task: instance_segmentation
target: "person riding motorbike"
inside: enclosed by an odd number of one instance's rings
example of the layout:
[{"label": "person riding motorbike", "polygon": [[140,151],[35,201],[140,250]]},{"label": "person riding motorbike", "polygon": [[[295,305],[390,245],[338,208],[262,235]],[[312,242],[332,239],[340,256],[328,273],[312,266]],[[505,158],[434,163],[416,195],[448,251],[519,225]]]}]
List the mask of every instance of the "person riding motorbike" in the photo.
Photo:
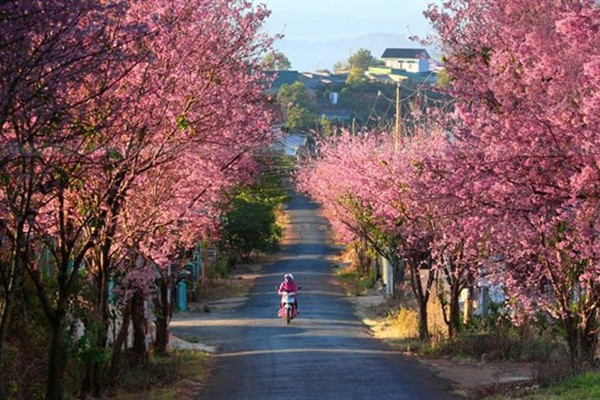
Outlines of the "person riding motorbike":
[{"label": "person riding motorbike", "polygon": [[[279,286],[278,293],[280,295],[281,295],[285,292],[292,292],[297,293],[298,289],[298,288],[295,283],[293,275],[290,273],[286,273],[284,276],[283,280]],[[297,298],[294,298],[294,307],[296,311],[297,315],[298,313],[298,305]]]}]

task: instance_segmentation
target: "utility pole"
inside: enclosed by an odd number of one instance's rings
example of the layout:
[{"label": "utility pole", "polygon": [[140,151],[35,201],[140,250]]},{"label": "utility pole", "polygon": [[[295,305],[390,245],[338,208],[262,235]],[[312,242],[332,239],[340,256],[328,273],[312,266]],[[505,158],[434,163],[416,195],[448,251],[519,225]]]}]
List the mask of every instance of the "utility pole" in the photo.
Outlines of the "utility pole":
[{"label": "utility pole", "polygon": [[396,94],[396,119],[395,123],[394,142],[394,148],[397,150],[399,146],[400,136],[401,111],[400,110],[400,83],[397,83]]}]

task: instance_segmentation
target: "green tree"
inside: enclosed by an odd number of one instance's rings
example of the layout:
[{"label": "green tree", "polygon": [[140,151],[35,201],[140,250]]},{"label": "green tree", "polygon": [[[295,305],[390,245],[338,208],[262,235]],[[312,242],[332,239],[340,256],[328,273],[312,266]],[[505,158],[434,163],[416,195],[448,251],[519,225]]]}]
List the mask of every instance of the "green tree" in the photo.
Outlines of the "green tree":
[{"label": "green tree", "polygon": [[335,72],[349,71],[349,74],[347,82],[349,84],[357,84],[366,80],[365,73],[370,66],[378,65],[382,65],[383,61],[376,59],[368,49],[361,48],[355,52],[344,62],[336,62],[333,66]]},{"label": "green tree", "polygon": [[279,103],[286,106],[291,105],[300,106],[308,109],[313,111],[315,107],[315,103],[311,98],[309,94],[307,89],[303,83],[297,81],[291,84],[283,84],[278,92],[277,99]]},{"label": "green tree", "polygon": [[283,53],[279,51],[273,51],[265,55],[261,63],[262,70],[289,70],[292,68],[290,60]]},{"label": "green tree", "polygon": [[301,131],[305,131],[309,130],[314,127],[316,119],[316,114],[310,110],[304,107],[296,105],[286,108],[286,122],[284,127],[287,132]]},{"label": "green tree", "polygon": [[311,97],[305,86],[300,82],[295,82],[292,84],[286,84],[282,85],[278,94],[277,99],[284,113],[286,120],[284,128],[288,131],[304,131],[313,128],[317,118],[315,111],[317,107],[316,103]]},{"label": "green tree", "polygon": [[328,119],[323,114],[319,120],[319,132],[322,137],[326,138],[334,135],[335,133],[335,127],[333,123]]},{"label": "green tree", "polygon": [[364,82],[368,80],[365,74],[365,70],[362,69],[358,67],[353,67],[350,71],[346,80],[346,83],[350,85],[356,85]]},{"label": "green tree", "polygon": [[238,254],[241,260],[249,260],[253,254],[267,253],[276,250],[283,231],[282,227],[277,222],[277,211],[289,198],[285,186],[287,178],[294,165],[290,157],[281,152],[270,151],[262,155],[258,160],[262,167],[262,172],[257,182],[253,185],[241,187],[233,199],[231,209],[225,219],[223,238],[223,247]]},{"label": "green tree", "polygon": [[344,62],[339,61],[333,64],[333,69],[335,73],[340,73],[347,70],[348,68],[347,64]]},{"label": "green tree", "polygon": [[376,65],[381,63],[381,61],[377,59],[371,54],[370,50],[360,48],[347,59],[347,64],[350,69],[359,69],[365,71],[371,66]]},{"label": "green tree", "polygon": [[238,253],[239,257],[243,260],[249,260],[253,252],[263,253],[272,251],[276,249],[282,233],[282,228],[277,225],[274,209],[270,205],[253,198],[249,193],[243,192],[234,199],[232,211],[228,214],[225,226],[224,235],[225,242],[230,249]]}]

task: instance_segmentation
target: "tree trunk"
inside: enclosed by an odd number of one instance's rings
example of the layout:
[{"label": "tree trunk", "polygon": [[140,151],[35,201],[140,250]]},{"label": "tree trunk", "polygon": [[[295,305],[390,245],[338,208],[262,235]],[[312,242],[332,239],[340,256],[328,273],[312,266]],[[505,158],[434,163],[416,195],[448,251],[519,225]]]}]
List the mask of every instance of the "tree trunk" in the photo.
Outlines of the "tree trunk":
[{"label": "tree trunk", "polygon": [[[108,274],[104,272],[105,268],[99,267],[97,273],[95,281],[94,309],[90,315],[91,321],[86,328],[90,331],[93,336],[92,343],[98,350],[103,351],[106,349],[109,324],[108,285]],[[103,379],[104,373],[107,367],[107,363],[96,359],[86,361],[86,372],[82,386],[81,394],[84,399],[90,393],[93,397],[100,398],[104,384]]]},{"label": "tree trunk", "polygon": [[435,272],[429,268],[427,273],[429,273],[425,289],[423,287],[421,277],[421,271],[419,261],[413,257],[408,260],[409,268],[411,279],[411,287],[418,305],[419,315],[419,337],[421,341],[425,341],[429,340],[430,336],[428,328],[428,314],[427,307],[432,285],[435,281]]},{"label": "tree trunk", "polygon": [[86,372],[82,384],[81,394],[81,398],[88,398],[90,393],[94,398],[99,398],[101,392],[99,378],[100,380],[101,367],[98,363],[93,360],[87,360],[85,366]]},{"label": "tree trunk", "polygon": [[146,343],[147,335],[147,322],[145,314],[144,297],[141,291],[137,290],[136,291],[132,299],[132,309],[131,313],[133,329],[133,344],[132,351],[139,356],[141,361],[145,362],[148,356],[147,341]]},{"label": "tree trunk", "polygon": [[474,294],[474,290],[473,287],[468,287],[468,294],[465,303],[464,302],[463,313],[462,321],[465,325],[466,324],[472,319],[474,310],[473,309],[474,300],[473,298]]},{"label": "tree trunk", "polygon": [[160,297],[155,299],[155,309],[157,310],[156,321],[156,335],[154,347],[157,354],[162,355],[167,354],[167,348],[169,340],[169,318],[172,305],[168,293],[168,288],[169,284],[168,279],[162,278],[158,295]]},{"label": "tree trunk", "polygon": [[359,277],[362,277],[364,273],[364,255],[363,250],[361,244],[361,242],[356,242],[354,246],[356,258],[356,266]]},{"label": "tree trunk", "polygon": [[402,299],[404,295],[406,270],[406,262],[402,260],[397,257],[393,257],[394,273],[393,272],[394,280],[394,288],[393,292],[395,298]]},{"label": "tree trunk", "polygon": [[590,322],[586,324],[579,324],[579,319],[576,315],[572,315],[562,320],[565,327],[570,358],[573,371],[577,373],[591,369],[594,365],[594,361],[598,340],[597,336],[589,326]]},{"label": "tree trunk", "polygon": [[[200,253],[199,258],[200,256],[202,261],[201,264],[201,284],[204,289],[207,285],[208,283],[207,268],[207,258],[205,257],[205,253],[203,248],[201,246],[200,251]],[[237,251],[241,261],[242,255],[240,251],[238,249]]]},{"label": "tree trunk", "polygon": [[131,318],[132,301],[130,299],[126,304],[123,310],[122,323],[118,334],[113,345],[113,351],[111,359],[111,363],[109,373],[109,378],[110,386],[114,387],[116,383],[117,374],[120,361],[121,352],[124,345],[127,339],[129,331],[129,327]]},{"label": "tree trunk", "polygon": [[429,340],[430,336],[428,328],[428,319],[427,302],[419,302],[419,337],[420,341],[425,341]]},{"label": "tree trunk", "polygon": [[489,291],[489,287],[485,286],[482,288],[481,297],[481,313],[484,318],[487,318],[489,315],[490,295]]},{"label": "tree trunk", "polygon": [[4,348],[6,336],[9,328],[10,320],[15,292],[18,291],[20,286],[24,286],[24,270],[23,266],[27,258],[27,253],[25,241],[23,237],[23,224],[22,222],[17,225],[17,235],[13,244],[12,259],[7,264],[2,266],[2,281],[3,293],[0,320],[0,399],[7,399],[5,383],[6,383],[4,368]]},{"label": "tree trunk", "polygon": [[461,321],[459,300],[460,292],[460,286],[457,282],[453,282],[450,288],[450,297],[449,312],[448,331],[449,339],[454,340],[460,330],[461,326]]},{"label": "tree trunk", "polygon": [[[42,283],[42,278],[39,270],[28,268],[27,271],[37,289],[39,299],[51,329],[51,339],[48,356],[48,368],[47,381],[46,400],[58,400],[62,399],[63,381],[66,365],[67,355],[65,343],[65,327],[66,305],[68,297],[68,286],[65,279],[68,263],[62,263],[59,271],[61,274],[58,280],[59,292],[55,309]],[[73,267],[73,274],[77,273],[76,267]]]},{"label": "tree trunk", "polygon": [[49,350],[48,365],[48,378],[46,396],[46,400],[61,400],[63,397],[63,381],[66,362],[66,352],[64,338],[64,313],[58,312],[51,322],[51,341]]},{"label": "tree trunk", "polygon": [[[108,221],[104,238],[98,252],[92,255],[91,260],[95,265],[94,294],[94,301],[91,319],[93,339],[92,343],[100,351],[106,351],[107,346],[110,315],[108,292],[111,266],[111,249],[117,228],[117,217],[120,213],[122,198],[117,189],[121,187],[125,179],[125,175],[121,173],[113,183],[115,190],[110,192],[107,202],[110,206],[110,217],[106,216]],[[86,397],[86,393],[90,393],[95,397],[101,397],[104,384],[103,377],[107,367],[107,362],[94,359],[86,362],[86,373],[82,388],[82,397]]]},{"label": "tree trunk", "polygon": [[74,282],[69,279],[77,276],[80,260],[76,260],[71,266],[66,256],[56,264],[59,266],[57,274],[58,294],[54,307],[52,301],[42,282],[43,279],[39,269],[27,268],[27,271],[37,289],[39,299],[51,329],[51,340],[49,348],[46,400],[59,400],[63,398],[64,371],[66,367],[68,354],[66,350],[65,337],[65,319],[66,319],[70,290]]},{"label": "tree trunk", "polygon": [[[9,285],[4,285],[4,295],[0,320],[0,399],[6,399],[7,397],[5,385],[4,358],[4,348],[6,333],[8,329],[12,307],[12,298],[13,294],[12,287],[12,283]],[[12,276],[12,270],[10,273]]]},{"label": "tree trunk", "polygon": [[7,399],[7,395],[5,386],[4,367],[3,368],[4,360],[4,345],[3,340],[1,344],[0,342],[0,399],[2,400]]}]

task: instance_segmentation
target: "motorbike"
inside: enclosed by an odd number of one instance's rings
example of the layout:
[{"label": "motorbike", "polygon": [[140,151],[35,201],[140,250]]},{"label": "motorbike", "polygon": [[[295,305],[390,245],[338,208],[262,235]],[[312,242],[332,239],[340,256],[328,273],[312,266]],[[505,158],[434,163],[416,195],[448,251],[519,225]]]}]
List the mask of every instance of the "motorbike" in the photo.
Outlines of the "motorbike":
[{"label": "motorbike", "polygon": [[[295,299],[298,292],[284,292],[280,294],[281,298],[279,311],[278,316],[283,319],[286,325],[290,323],[292,319],[296,318],[297,312],[295,305]],[[298,291],[302,288],[298,287]]]}]

